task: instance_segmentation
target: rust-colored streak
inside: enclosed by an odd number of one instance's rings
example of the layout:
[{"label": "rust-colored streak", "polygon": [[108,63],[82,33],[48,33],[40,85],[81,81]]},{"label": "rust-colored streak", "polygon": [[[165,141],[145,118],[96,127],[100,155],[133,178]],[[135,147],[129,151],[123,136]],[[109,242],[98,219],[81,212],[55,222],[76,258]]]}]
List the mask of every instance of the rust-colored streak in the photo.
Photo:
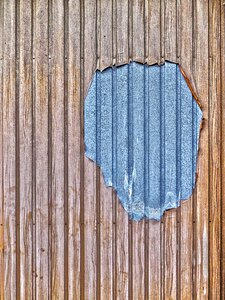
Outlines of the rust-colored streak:
[{"label": "rust-colored streak", "polygon": [[188,86],[193,96],[201,109],[202,109],[202,106],[198,97],[190,81],[181,65],[179,65],[180,70],[185,79]]}]

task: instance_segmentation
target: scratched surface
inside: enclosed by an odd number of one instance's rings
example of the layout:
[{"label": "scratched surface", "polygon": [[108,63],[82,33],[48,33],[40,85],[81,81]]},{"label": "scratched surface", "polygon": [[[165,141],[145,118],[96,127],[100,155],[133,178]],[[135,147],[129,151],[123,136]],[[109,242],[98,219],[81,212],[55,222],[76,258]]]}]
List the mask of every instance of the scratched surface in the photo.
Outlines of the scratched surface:
[{"label": "scratched surface", "polygon": [[[1,0],[0,5],[0,239],[0,299],[42,300],[49,299],[155,300],[160,299],[186,300],[205,299],[225,299],[225,163],[224,129],[225,125],[225,10],[224,1],[188,0],[95,0],[76,1],[54,0]],[[96,69],[103,70],[113,65],[118,66],[134,61],[150,65],[162,64],[165,60],[181,64],[201,105],[203,119],[200,136],[195,189],[190,198],[180,203],[180,207],[165,211],[160,221],[144,219],[138,222],[131,221],[112,187],[106,187],[102,172],[97,165],[85,156],[84,133],[84,101]],[[143,120],[134,115],[137,125],[142,126]],[[142,112],[144,106],[138,106],[134,112]],[[122,93],[124,87],[121,82],[117,93]]]},{"label": "scratched surface", "polygon": [[195,185],[195,180],[199,133],[202,116],[201,110],[194,98],[177,64],[166,62],[162,65],[149,66],[133,62],[124,66],[109,68],[103,71],[96,71],[85,101],[84,137],[85,143],[85,154],[101,168],[106,185],[114,188],[123,206],[130,218],[138,221],[145,217],[159,221],[165,210],[180,207],[180,201],[188,199],[191,195]]}]

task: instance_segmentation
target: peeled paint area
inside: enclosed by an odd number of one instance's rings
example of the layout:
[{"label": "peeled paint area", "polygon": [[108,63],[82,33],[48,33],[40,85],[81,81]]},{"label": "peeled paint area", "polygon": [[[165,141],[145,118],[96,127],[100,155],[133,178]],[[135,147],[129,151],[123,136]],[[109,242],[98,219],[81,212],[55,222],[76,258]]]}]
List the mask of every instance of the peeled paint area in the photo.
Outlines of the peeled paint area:
[{"label": "peeled paint area", "polygon": [[198,145],[202,112],[191,92],[187,83],[180,70],[179,65],[168,62],[162,65],[156,65],[150,66],[133,62],[119,67],[110,67],[101,72],[96,70],[85,101],[84,117],[85,141],[85,155],[101,167],[106,185],[114,188],[124,208],[132,219],[137,221],[143,218],[159,220],[163,214],[165,210],[178,207],[181,200],[188,199],[191,195],[195,185]]}]

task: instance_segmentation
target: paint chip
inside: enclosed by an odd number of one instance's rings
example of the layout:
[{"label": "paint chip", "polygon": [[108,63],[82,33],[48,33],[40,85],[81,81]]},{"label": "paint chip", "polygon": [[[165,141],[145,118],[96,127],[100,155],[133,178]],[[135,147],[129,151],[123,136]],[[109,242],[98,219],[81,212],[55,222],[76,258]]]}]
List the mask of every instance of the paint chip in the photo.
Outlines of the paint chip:
[{"label": "paint chip", "polygon": [[114,188],[124,208],[132,219],[137,221],[143,218],[160,220],[165,210],[178,207],[182,199],[188,199],[191,195],[195,185],[199,134],[202,117],[201,109],[195,100],[178,64],[167,62],[162,65],[149,66],[134,62],[126,65],[108,68],[103,71],[96,71],[85,101],[85,155],[101,167],[106,185]]}]

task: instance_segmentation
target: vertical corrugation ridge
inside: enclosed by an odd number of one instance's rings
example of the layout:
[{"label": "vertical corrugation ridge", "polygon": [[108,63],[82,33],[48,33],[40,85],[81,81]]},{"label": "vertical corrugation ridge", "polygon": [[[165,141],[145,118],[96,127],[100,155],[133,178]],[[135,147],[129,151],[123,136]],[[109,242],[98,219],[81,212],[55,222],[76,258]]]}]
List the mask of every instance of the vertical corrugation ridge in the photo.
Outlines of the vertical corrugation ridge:
[{"label": "vertical corrugation ridge", "polygon": [[[130,174],[132,173],[133,165],[133,128],[132,124],[133,114],[133,97],[132,99],[133,91],[133,66],[129,65],[128,66],[128,75],[127,75],[129,79],[128,82],[128,183],[132,182],[131,181],[131,179]],[[129,202],[129,211],[132,211],[132,203]],[[133,217],[131,213],[131,218]]]},{"label": "vertical corrugation ridge", "polygon": [[[112,147],[113,154],[112,155],[112,182],[114,182],[116,187],[117,186],[116,169],[117,161],[116,163],[117,156],[116,152],[117,146],[117,138],[116,140],[117,134],[117,124],[116,120],[117,116],[117,69],[113,67],[112,70],[112,122],[112,136],[113,140]],[[117,196],[113,197],[114,203],[114,244],[115,242],[114,249],[114,278],[113,283],[114,281],[113,294],[113,299],[116,300],[117,296],[117,212],[116,197]]]},{"label": "vertical corrugation ridge", "polygon": [[113,182],[115,182],[115,186],[117,186],[117,178],[116,174],[117,174],[116,170],[117,162],[117,155],[116,151],[117,147],[117,69],[115,68],[113,68],[112,77],[113,75],[112,85],[113,83],[113,100],[112,104],[113,110],[112,108],[113,113],[112,117],[113,135],[113,170],[112,175]]},{"label": "vertical corrugation ridge", "polygon": [[96,125],[95,123],[96,129],[96,158],[97,164],[100,164],[101,162],[101,75],[100,71],[97,71],[96,76],[96,89],[95,93],[96,101]]},{"label": "vertical corrugation ridge", "polygon": [[[150,166],[149,161],[150,153],[149,148],[150,150],[150,142],[151,142],[149,133],[150,131],[150,127],[149,129],[150,123],[149,119],[150,113],[150,102],[151,100],[149,96],[150,93],[149,92],[150,87],[149,80],[149,73],[150,69],[146,67],[147,73],[147,95],[148,93],[147,101],[148,105],[147,116],[148,123],[147,128],[148,128],[147,132],[148,136],[148,140],[146,137],[147,143],[147,155],[146,155],[148,163],[147,166],[148,167],[147,170],[148,172],[146,173],[150,174]],[[148,197],[147,202],[148,200],[148,205],[149,207],[150,197],[150,187],[151,189],[150,182],[150,178],[148,177],[147,185],[148,189]]]},{"label": "vertical corrugation ridge", "polygon": [[[192,299],[196,299],[196,250],[195,252],[196,246],[196,223],[195,225],[196,219],[196,202],[197,198],[196,194],[193,194],[192,216],[192,221],[193,225],[192,230],[193,239],[192,244],[192,251],[193,255],[192,260],[193,265],[192,272]],[[196,1],[192,0],[192,13],[193,17],[192,32],[192,62],[191,60],[192,66],[192,71],[194,71],[195,67],[194,63],[195,51],[195,43],[194,39],[195,25],[195,17],[194,19],[195,13],[195,2]],[[194,108],[194,104],[192,101],[192,112],[191,110],[192,116],[192,121],[191,119],[192,126],[191,131],[192,137],[191,135],[192,151],[192,156],[191,154],[192,162],[191,171],[192,187],[194,182],[193,173],[194,166],[193,163],[194,159],[193,155],[194,143],[194,137],[193,126],[194,122],[193,121]]]},{"label": "vertical corrugation ridge", "polygon": [[[161,136],[160,143],[160,210],[162,207],[162,201],[165,197],[165,106],[164,108],[165,100],[165,90],[164,92],[165,86],[165,66],[164,64],[161,70],[160,68],[160,83],[161,87],[160,98],[160,138]],[[162,214],[162,211],[160,211],[160,214]]]},{"label": "vertical corrugation ridge", "polygon": [[165,89],[164,87],[165,93],[165,133],[165,193],[164,200],[166,203],[167,208],[173,208],[176,204],[175,193],[176,195],[176,149],[176,123],[175,125],[176,119],[176,79],[174,71],[168,63],[165,63]]},{"label": "vertical corrugation ridge", "polygon": [[[96,95],[96,151],[96,159],[97,163],[96,168],[96,180],[95,184],[96,192],[96,219],[94,220],[96,228],[96,270],[95,268],[96,276],[96,299],[100,299],[101,295],[101,247],[100,243],[101,233],[100,231],[101,205],[100,201],[101,197],[100,171],[98,164],[101,163],[101,107],[102,101],[101,78],[101,73],[97,71],[96,86],[97,84]],[[100,47],[96,46],[97,59],[97,65],[101,65],[100,57],[99,52],[99,48]],[[96,45],[98,44],[98,38],[99,32],[97,21],[96,24],[97,35],[96,36]],[[97,19],[97,15],[98,5],[97,3],[96,14]]]},{"label": "vertical corrugation ridge", "polygon": [[133,188],[132,186],[134,205],[134,209],[135,213],[133,217],[134,219],[138,218],[140,219],[144,217],[144,151],[144,91],[144,83],[143,79],[144,71],[144,67],[139,64],[134,63],[133,68],[134,69],[133,76],[133,122],[133,148],[134,164],[133,162],[132,178]]},{"label": "vertical corrugation ridge", "polygon": [[[177,239],[177,275],[176,279],[178,284],[177,295],[177,299],[181,299],[181,283],[182,279],[181,264],[181,222],[182,208],[180,208],[177,214],[177,233],[176,231]],[[180,120],[180,124],[178,123],[180,134],[180,138],[179,143],[180,141],[179,148],[179,173],[180,175],[178,176],[179,180],[178,187],[179,185],[179,192],[180,198],[182,195],[182,190],[181,185],[182,187],[181,180],[182,177],[181,172],[182,174],[181,164],[182,148],[181,150],[182,140],[182,129],[181,104],[181,74],[177,68],[178,74],[179,89],[178,92],[179,102]],[[181,60],[181,56],[180,37],[180,31],[177,36],[179,40],[179,48],[178,55],[179,61]],[[178,17],[180,23],[180,8],[178,11]],[[179,202],[179,207],[180,205],[180,200]]]},{"label": "vertical corrugation ridge", "polygon": [[[116,202],[115,200],[116,196],[112,189],[111,194],[112,192],[112,300],[115,300],[116,298],[117,281],[116,276]],[[112,65],[114,65],[116,58],[116,32],[115,28],[116,20],[116,0],[112,0],[111,5],[112,3],[112,14],[111,18],[112,24],[112,46],[111,44],[112,50]],[[112,113],[112,161],[111,165],[112,169],[112,183],[113,181],[113,175],[114,153],[114,140],[113,121],[114,115],[113,102],[115,106],[114,99],[114,68],[112,68],[111,78],[112,92],[112,107],[111,105]]]},{"label": "vertical corrugation ridge", "polygon": [[198,127],[196,123],[197,123],[197,108],[195,104],[194,107],[194,114],[193,118],[194,124],[193,123],[194,127],[193,125],[194,136],[193,151],[193,155],[194,159],[193,164],[193,187],[195,183],[195,177],[196,161],[196,154],[197,148],[196,150],[197,136],[197,127]]},{"label": "vertical corrugation ridge", "polygon": [[[165,160],[164,156],[165,156],[164,152],[165,146],[165,138],[164,133],[165,123],[164,110],[165,96],[164,92],[165,84],[165,66],[164,64],[160,71],[160,124],[160,215],[162,215],[162,198],[163,200],[165,195],[164,170]],[[161,251],[160,255],[161,259],[160,266],[160,275],[161,289],[161,293],[160,297],[163,299],[165,296],[165,279],[163,275],[165,274],[165,268],[164,264],[165,258],[165,234],[164,230],[165,226],[164,223],[165,219],[163,219],[160,225],[160,251]],[[164,59],[164,46],[162,43],[161,53]],[[163,5],[164,4],[164,0],[160,0],[163,1]],[[164,27],[164,23],[163,21],[163,25]]]},{"label": "vertical corrugation ridge", "polygon": [[[133,117],[133,65],[129,64],[127,70],[128,86],[127,84],[128,92],[127,90],[128,96],[128,101],[127,105],[128,113],[128,118],[127,122],[128,128],[128,172],[128,175],[127,173],[129,189],[130,187],[130,182],[133,185],[131,182],[130,173],[133,168],[133,121],[132,123]],[[128,268],[129,272],[128,281],[128,291],[129,299],[133,299],[133,268],[132,264],[133,256],[133,229],[132,224],[129,220],[128,225],[128,244],[129,248],[128,250],[129,260],[129,264]],[[128,210],[132,212],[133,212],[133,198],[131,204],[129,198],[129,206]],[[128,216],[131,218],[133,217],[133,213],[130,213],[132,214]],[[133,47],[129,47],[130,52],[132,48]],[[132,58],[133,53],[130,53],[130,54]],[[131,37],[131,44],[132,42],[132,35]],[[131,186],[131,191],[133,187]]]},{"label": "vertical corrugation ridge", "polygon": [[[148,120],[149,111],[148,94],[148,76],[146,81],[146,74],[149,70],[145,64],[144,66],[144,124],[145,122],[144,131],[144,163],[144,200],[145,204],[144,209],[144,216],[146,213],[146,202],[147,202],[149,198],[148,177],[148,152],[149,154],[148,145],[149,123]],[[145,253],[144,258],[145,267],[144,271],[145,273],[144,279],[145,293],[144,291],[145,296],[145,300],[149,299],[148,285],[149,287],[149,258],[148,260],[149,254],[149,226],[148,222],[145,222],[144,234],[145,234],[144,240],[145,250],[144,248]],[[145,46],[145,53],[144,57],[147,61],[146,50],[146,36],[144,40]]]},{"label": "vertical corrugation ridge", "polygon": [[[149,133],[148,129],[149,125],[148,120],[149,119],[148,116],[149,107],[147,99],[146,94],[148,90],[148,80],[146,80],[146,70],[148,70],[145,64],[144,66],[144,117],[143,115],[144,119],[144,216],[146,213],[146,202],[147,202],[149,198],[148,191],[148,177],[147,173],[148,167],[148,161],[147,156],[149,152],[148,149],[148,137]],[[146,247],[146,242],[145,245]]]},{"label": "vertical corrugation ridge", "polygon": [[[98,166],[96,166],[96,221],[95,219],[96,225],[96,299],[100,299],[101,295],[101,259],[100,238],[100,229],[101,231],[100,224],[100,170]],[[101,72],[97,70],[96,77],[96,158],[97,164],[101,165],[101,99],[102,95],[101,86]],[[96,28],[97,26],[97,21],[96,23]],[[98,46],[97,48],[97,53],[98,51]],[[99,61],[99,56],[98,59]]]},{"label": "vertical corrugation ridge", "polygon": [[177,175],[176,180],[176,190],[177,204],[176,206],[178,207],[180,203],[179,204],[181,197],[180,181],[181,179],[181,163],[180,165],[181,159],[181,123],[180,116],[181,112],[180,93],[180,87],[181,89],[180,83],[181,85],[180,78],[181,74],[179,71],[179,66],[177,66],[176,71],[176,88],[177,86],[176,93],[176,159],[176,171]]}]

